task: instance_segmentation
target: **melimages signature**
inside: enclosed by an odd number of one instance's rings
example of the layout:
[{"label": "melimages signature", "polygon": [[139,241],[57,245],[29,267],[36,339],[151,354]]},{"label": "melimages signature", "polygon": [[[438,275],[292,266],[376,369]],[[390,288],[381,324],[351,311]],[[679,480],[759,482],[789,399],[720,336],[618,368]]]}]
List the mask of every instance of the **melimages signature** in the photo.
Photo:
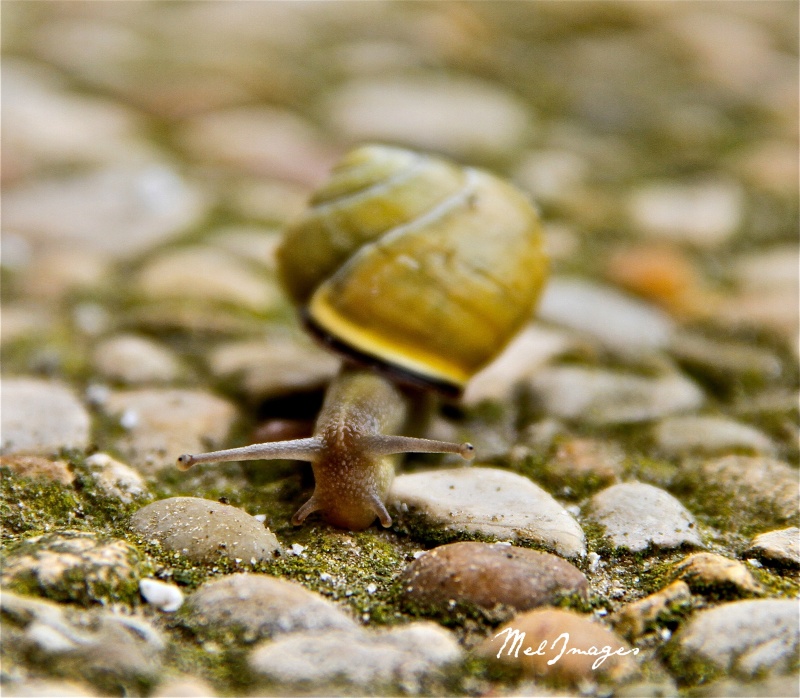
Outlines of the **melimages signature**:
[{"label": "melimages signature", "polygon": [[551,643],[547,640],[542,640],[536,649],[529,645],[524,647],[526,633],[512,628],[507,628],[495,635],[494,640],[505,634],[505,639],[502,646],[496,655],[499,660],[508,645],[506,656],[512,656],[518,659],[520,650],[524,656],[549,656],[549,654],[556,654],[547,661],[547,665],[554,665],[565,655],[581,655],[597,657],[592,665],[592,669],[596,670],[609,658],[613,656],[625,656],[629,654],[638,655],[639,648],[626,649],[622,646],[615,649],[608,645],[599,648],[592,646],[587,649],[581,649],[577,647],[570,647],[570,636],[568,632],[563,632]]}]

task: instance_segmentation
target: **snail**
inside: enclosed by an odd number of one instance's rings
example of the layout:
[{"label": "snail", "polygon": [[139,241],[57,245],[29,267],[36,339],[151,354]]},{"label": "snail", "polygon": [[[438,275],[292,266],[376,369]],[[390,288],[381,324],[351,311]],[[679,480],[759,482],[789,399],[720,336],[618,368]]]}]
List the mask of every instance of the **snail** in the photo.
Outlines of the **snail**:
[{"label": "snail", "polygon": [[416,385],[452,398],[459,397],[470,377],[496,357],[530,318],[548,273],[539,217],[526,196],[508,183],[480,169],[459,166],[444,159],[389,146],[366,145],[349,152],[335,168],[326,184],[312,197],[307,215],[287,230],[278,253],[280,279],[297,306],[304,324],[315,337],[347,360],[329,388],[312,437],[179,457],[177,466],[186,470],[195,463],[232,460],[293,459],[311,461],[315,480],[314,494],[295,514],[291,523],[299,525],[314,511],[333,526],[361,531],[378,519],[385,528],[393,523],[385,504],[394,475],[397,453],[455,453],[470,460],[473,446],[397,435],[406,421],[409,410],[399,385]]}]

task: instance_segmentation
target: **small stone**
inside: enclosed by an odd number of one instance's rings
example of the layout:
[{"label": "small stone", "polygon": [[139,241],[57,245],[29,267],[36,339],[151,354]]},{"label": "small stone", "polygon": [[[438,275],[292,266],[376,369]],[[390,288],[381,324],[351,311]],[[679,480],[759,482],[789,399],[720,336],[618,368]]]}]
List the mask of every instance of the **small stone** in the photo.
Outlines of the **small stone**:
[{"label": "small stone", "polygon": [[515,175],[515,180],[519,181],[532,195],[535,201],[556,203],[567,200],[578,193],[584,187],[590,168],[586,159],[574,151],[552,149],[528,152],[524,157]]},{"label": "small stone", "polygon": [[770,454],[776,451],[775,445],[767,435],[753,427],[724,417],[706,416],[680,416],[667,418],[656,427],[654,433],[657,447],[667,455],[681,455],[689,453],[700,453],[709,454],[739,450]]},{"label": "small stone", "polygon": [[53,679],[31,679],[16,683],[3,683],[3,695],[12,698],[94,698],[100,695],[75,682]]},{"label": "small stone", "polygon": [[612,484],[617,481],[622,473],[625,457],[624,452],[618,444],[607,440],[584,438],[565,437],[558,442],[554,456],[546,463],[545,470],[548,483],[553,483],[554,487],[574,489],[576,487],[595,489]]},{"label": "small stone", "polygon": [[562,332],[548,329],[533,324],[525,328],[492,363],[473,377],[468,384],[461,401],[464,405],[471,406],[486,400],[503,401],[509,398],[519,382],[529,377],[538,369],[550,360],[566,351],[574,342]]},{"label": "small stone", "polygon": [[38,660],[50,672],[72,678],[89,681],[97,685],[105,696],[117,692],[126,685],[131,688],[155,681],[160,672],[165,643],[160,634],[150,623],[138,616],[122,615],[99,609],[77,612],[65,605],[42,601],[4,591],[0,598],[4,622],[3,645],[26,654],[34,653]]},{"label": "small stone", "polygon": [[212,374],[228,381],[233,380],[250,397],[261,400],[303,392],[321,389],[331,381],[338,371],[341,363],[339,359],[303,338],[275,337],[266,341],[250,340],[223,344],[210,353],[209,364]]},{"label": "small stone", "polygon": [[143,563],[137,550],[122,540],[111,539],[86,532],[70,531],[58,531],[27,539],[5,559],[1,578],[4,585],[35,592],[57,601],[75,601],[85,605],[121,601],[130,603],[138,588],[138,580],[143,570]]},{"label": "small stone", "polygon": [[796,665],[800,635],[797,601],[793,599],[761,599],[730,602],[698,613],[673,639],[674,654],[671,662],[681,677],[703,676],[708,681],[708,665],[722,673],[742,678],[762,677],[791,672]]},{"label": "small stone", "polygon": [[[756,679],[752,681],[743,681],[739,679],[724,679],[716,681],[703,687],[702,691],[695,691],[697,695],[706,698],[798,698],[800,694],[800,688],[796,675],[789,674],[785,676],[770,676],[763,679]],[[635,698],[633,693],[630,698]]]},{"label": "small stone", "polygon": [[133,335],[118,335],[103,341],[94,348],[93,361],[96,371],[107,380],[131,384],[165,383],[173,381],[178,377],[180,370],[176,357],[169,350],[153,341]]},{"label": "small stone", "polygon": [[424,76],[392,78],[385,76],[356,80],[339,88],[323,106],[333,129],[350,142],[373,141],[399,143],[426,150],[444,152],[454,156],[495,156],[511,152],[518,147],[531,127],[529,107],[508,92],[486,82],[466,77],[433,74]]},{"label": "small stone", "polygon": [[322,181],[335,162],[335,153],[328,148],[310,121],[290,111],[272,107],[259,106],[255,107],[239,107],[202,114],[186,121],[181,138],[187,148],[204,160],[234,167],[238,171],[313,185]]},{"label": "small stone", "polygon": [[184,598],[182,592],[177,586],[153,579],[148,578],[139,580],[139,590],[143,598],[152,606],[164,612],[173,612],[178,610],[182,606]]},{"label": "small stone", "polygon": [[260,177],[251,181],[242,183],[232,194],[231,201],[243,218],[274,223],[287,223],[293,220],[299,219],[306,209],[309,193],[305,187],[282,180],[267,180]]},{"label": "small stone", "polygon": [[399,512],[398,518],[406,519],[406,512],[423,518],[428,526],[433,525],[455,536],[466,533],[493,537],[514,542],[529,542],[544,546],[565,557],[577,557],[585,554],[584,534],[575,519],[546,492],[525,477],[499,469],[483,467],[468,467],[401,475],[396,478],[389,497],[389,505]]},{"label": "small stone", "polygon": [[5,467],[19,477],[48,480],[69,486],[75,481],[75,475],[69,469],[67,462],[60,460],[51,460],[37,456],[6,456],[0,457],[0,467]]},{"label": "small stone", "polygon": [[702,247],[715,247],[726,241],[737,231],[742,222],[744,197],[739,186],[732,182],[710,181],[693,184],[663,183],[647,185],[633,192],[628,205],[629,214],[635,227],[654,237],[689,243]]},{"label": "small stone", "polygon": [[204,499],[191,497],[175,497],[151,503],[137,511],[131,519],[131,529],[146,539],[158,541],[165,550],[179,553],[194,562],[213,562],[221,556],[230,560],[269,561],[278,553],[280,547],[274,534],[245,512],[235,507]]},{"label": "small stone", "polygon": [[669,344],[674,329],[673,323],[663,311],[609,287],[576,278],[556,277],[548,282],[537,311],[537,316],[542,320],[575,330],[590,336],[606,347],[627,355],[663,348]]},{"label": "small stone", "polygon": [[86,459],[86,465],[90,468],[94,481],[102,492],[108,496],[116,498],[126,504],[131,503],[135,498],[144,496],[148,493],[146,484],[140,474],[128,466],[112,458],[107,453],[96,453]]},{"label": "small stone", "polygon": [[78,290],[86,292],[100,284],[108,276],[109,270],[105,255],[84,249],[40,250],[25,268],[19,282],[21,290],[26,296],[49,301],[54,301],[65,297],[67,293]]},{"label": "small stone", "polygon": [[660,622],[673,620],[677,612],[688,609],[691,604],[691,593],[688,585],[683,580],[677,580],[661,590],[637,601],[625,605],[610,618],[616,631],[631,641],[635,641],[646,633],[656,629]]},{"label": "small stone", "polygon": [[117,446],[131,464],[142,473],[151,474],[163,467],[174,467],[175,459],[181,454],[203,452],[221,444],[228,434],[236,416],[236,410],[230,403],[207,392],[176,389],[143,388],[134,390],[112,392],[103,406],[104,412],[111,416],[136,415],[127,434],[119,438]]},{"label": "small stone", "polygon": [[242,259],[263,267],[271,272],[277,272],[277,251],[281,244],[283,238],[278,227],[249,226],[242,225],[225,227],[216,231],[213,237],[206,240],[208,244],[225,250]]},{"label": "small stone", "polygon": [[704,400],[703,394],[696,384],[679,374],[675,373],[653,378],[615,371],[577,366],[556,366],[542,369],[530,379],[529,386],[545,411],[551,416],[598,425],[637,423],[661,418],[674,413],[699,408]]},{"label": "small stone", "polygon": [[402,687],[404,693],[419,694],[424,679],[439,674],[444,667],[457,663],[462,658],[462,652],[455,638],[446,630],[430,622],[418,622],[378,632],[370,632],[360,629],[319,631],[298,633],[255,647],[249,658],[249,665],[254,672],[279,683],[297,686],[322,685],[343,682],[365,689]]},{"label": "small stone", "polygon": [[604,535],[614,547],[636,552],[642,552],[650,548],[677,548],[682,546],[705,547],[698,534],[696,523],[693,516],[669,493],[651,485],[638,482],[629,482],[614,485],[594,495],[587,506],[587,517],[605,527]]},{"label": "small stone", "polygon": [[[602,676],[617,681],[633,675],[639,671],[632,657],[638,654],[638,648],[632,648],[622,639],[601,625],[571,611],[548,609],[530,611],[517,616],[487,638],[476,650],[479,656],[495,659],[506,665],[519,668],[528,676],[558,681],[573,685]],[[570,649],[579,650],[573,654]]]},{"label": "small stone", "polygon": [[754,578],[745,565],[738,561],[729,559],[715,553],[697,553],[686,558],[676,565],[675,570],[680,578],[686,582],[694,593],[704,594],[711,593],[717,596],[749,596],[754,595],[759,596],[764,593],[764,589]]},{"label": "small stone", "polygon": [[168,678],[158,685],[152,694],[153,698],[217,698],[219,694],[215,691],[211,685],[199,678],[185,676],[187,677]]},{"label": "small stone", "polygon": [[[731,514],[739,518],[743,517],[762,526],[789,522],[797,518],[800,489],[796,470],[783,461],[766,457],[730,455],[697,463],[685,462],[678,475],[690,486],[694,483],[702,484],[704,494],[703,505],[709,511],[723,511],[731,508]],[[715,498],[709,497],[713,492],[722,496]]]},{"label": "small stone", "polygon": [[134,166],[112,166],[61,178],[39,179],[21,184],[4,193],[3,227],[25,236],[37,245],[67,248],[83,247],[116,259],[130,258],[178,235],[197,221],[205,211],[204,198],[169,167],[160,163],[148,163]]},{"label": "small stone", "polygon": [[400,579],[405,600],[414,606],[444,612],[453,611],[457,606],[468,608],[477,607],[484,611],[522,611],[545,605],[556,605],[561,598],[575,594],[585,597],[588,592],[588,582],[582,572],[571,564],[554,555],[509,545],[477,542],[459,542],[434,548],[410,564],[404,571]]},{"label": "small stone", "polygon": [[796,527],[791,527],[785,529],[770,531],[757,536],[752,541],[745,554],[755,556],[767,563],[778,566],[800,567],[800,529]]},{"label": "small stone", "polygon": [[3,325],[0,340],[4,345],[26,337],[36,337],[46,333],[47,328],[53,327],[54,321],[54,315],[51,309],[42,305],[25,300],[10,303],[4,303],[1,309]]},{"label": "small stone", "polygon": [[262,314],[283,303],[282,295],[273,279],[264,272],[259,271],[235,256],[219,249],[198,246],[178,249],[155,257],[139,273],[137,282],[144,296],[156,299],[186,299],[206,302],[211,301],[248,309]]},{"label": "small stone", "polygon": [[260,574],[234,574],[205,583],[187,599],[185,608],[187,621],[194,627],[215,633],[223,629],[233,632],[245,642],[274,637],[282,634],[309,631],[320,634],[330,630],[349,630],[357,627],[350,616],[330,601],[296,583]]},{"label": "small stone", "polygon": [[7,454],[22,453],[45,455],[64,449],[83,449],[87,447],[90,436],[90,418],[85,408],[69,388],[60,382],[24,377],[15,377],[3,379],[3,401],[0,451]]}]

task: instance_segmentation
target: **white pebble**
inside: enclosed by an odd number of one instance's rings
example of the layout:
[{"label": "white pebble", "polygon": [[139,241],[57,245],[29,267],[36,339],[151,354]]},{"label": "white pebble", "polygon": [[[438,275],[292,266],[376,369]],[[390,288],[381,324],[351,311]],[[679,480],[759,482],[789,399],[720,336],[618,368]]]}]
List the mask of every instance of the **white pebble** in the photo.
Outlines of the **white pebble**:
[{"label": "white pebble", "polygon": [[264,514],[257,514],[252,517],[260,523],[265,523],[266,519],[266,515]]},{"label": "white pebble", "polygon": [[592,572],[596,572],[600,565],[601,559],[600,555],[595,552],[590,552],[588,556],[589,564],[589,570]]},{"label": "white pebble", "polygon": [[307,547],[296,543],[290,547],[290,554],[297,556],[302,556],[302,555],[306,548]]},{"label": "white pebble", "polygon": [[184,598],[182,593],[177,586],[153,579],[148,578],[140,580],[139,587],[142,597],[151,605],[165,612],[173,612],[178,610],[183,603]]},{"label": "white pebble", "polygon": [[127,430],[133,430],[139,423],[139,415],[138,411],[131,409],[126,409],[121,416],[119,422],[122,427]]},{"label": "white pebble", "polygon": [[366,588],[367,593],[371,595],[374,594],[377,590],[377,585],[373,583],[370,583]]}]

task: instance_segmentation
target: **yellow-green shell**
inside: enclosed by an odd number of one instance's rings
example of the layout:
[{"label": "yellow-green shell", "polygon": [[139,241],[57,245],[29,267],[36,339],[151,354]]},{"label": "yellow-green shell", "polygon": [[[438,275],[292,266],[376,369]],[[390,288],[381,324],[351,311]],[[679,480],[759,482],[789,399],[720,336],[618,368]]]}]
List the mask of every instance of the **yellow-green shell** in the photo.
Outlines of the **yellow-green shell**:
[{"label": "yellow-green shell", "polygon": [[530,318],[545,281],[548,267],[539,219],[527,197],[508,183],[482,170],[461,167],[442,159],[387,146],[364,146],[350,152],[333,171],[330,179],[312,199],[309,213],[287,232],[279,253],[281,276],[288,291],[318,329],[355,351],[429,381],[462,388],[472,375],[494,358]]}]

